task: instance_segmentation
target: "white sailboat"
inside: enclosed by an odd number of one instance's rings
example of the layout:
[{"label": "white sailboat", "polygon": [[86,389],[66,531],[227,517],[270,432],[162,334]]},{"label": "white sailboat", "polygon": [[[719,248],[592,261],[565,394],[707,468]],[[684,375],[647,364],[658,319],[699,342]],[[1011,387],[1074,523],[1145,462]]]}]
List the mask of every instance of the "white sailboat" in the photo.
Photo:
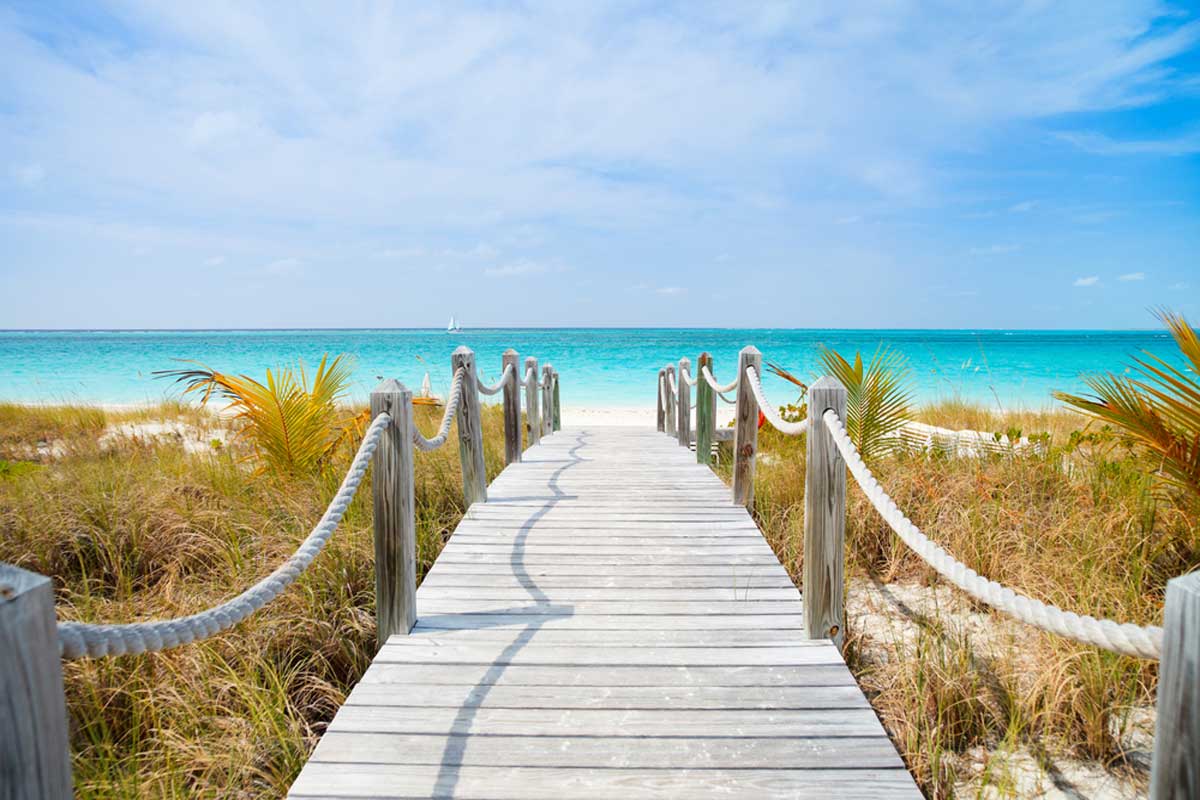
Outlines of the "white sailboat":
[{"label": "white sailboat", "polygon": [[447,328],[447,333],[456,333],[461,331],[461,327],[452,315],[450,318]]}]

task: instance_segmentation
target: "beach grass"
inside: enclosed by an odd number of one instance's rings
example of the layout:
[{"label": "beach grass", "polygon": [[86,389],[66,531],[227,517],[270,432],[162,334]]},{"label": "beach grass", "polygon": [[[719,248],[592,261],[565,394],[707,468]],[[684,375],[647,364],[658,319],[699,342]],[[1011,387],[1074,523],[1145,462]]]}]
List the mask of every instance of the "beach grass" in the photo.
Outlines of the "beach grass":
[{"label": "beach grass", "polygon": [[[224,422],[193,407],[170,405],[115,414],[93,408],[0,406],[0,558],[54,578],[60,618],[114,623],[168,617],[200,611],[253,584],[285,559],[313,526],[337,488],[341,473],[306,478],[257,475],[237,444],[208,439]],[[79,797],[281,797],[374,653],[374,584],[370,481],[362,485],[335,536],[306,573],[273,603],[234,629],[205,641],[159,653],[64,662],[76,786]],[[451,446],[417,456],[415,482],[419,578],[428,569],[464,512],[457,449]],[[500,409],[485,407],[483,423],[489,480],[502,468],[503,438]],[[189,437],[143,435],[130,422],[165,421],[200,425]],[[438,409],[416,408],[417,424],[427,435],[437,428]]]},{"label": "beach grass", "polygon": [[[1130,721],[1153,704],[1157,664],[1077,644],[1004,619],[950,588],[892,533],[851,479],[847,499],[847,569],[850,582],[895,596],[887,587],[901,587],[924,604],[896,602],[903,625],[885,625],[877,615],[866,615],[871,624],[854,626],[860,593],[850,591],[847,659],[922,787],[930,797],[947,797],[978,773],[978,753],[1026,752],[1047,763],[1059,758],[1090,760],[1115,770],[1134,787],[1145,781],[1145,752],[1131,753]],[[915,418],[931,425],[1034,436],[1046,447],[957,458],[934,452],[904,451],[873,463],[877,477],[902,510],[929,536],[977,572],[1025,594],[1074,612],[1142,624],[1160,624],[1166,581],[1200,567],[1200,524],[1192,507],[1163,497],[1152,480],[1153,468],[1116,434],[1067,411],[999,414],[952,401],[922,408]],[[765,426],[761,431],[754,513],[767,538],[795,580],[800,581],[802,561],[805,438],[786,437]],[[989,783],[1004,796],[1002,775],[995,773]]]},{"label": "beach grass", "polygon": [[[282,477],[256,473],[236,439],[225,436],[228,421],[182,404],[127,411],[0,405],[0,558],[53,577],[61,618],[116,622],[175,616],[206,608],[259,579],[287,557],[319,517],[341,474]],[[281,797],[375,651],[370,482],[365,483],[327,548],[300,580],[263,611],[218,637],[162,653],[64,663],[77,791],[80,797]],[[1008,759],[1026,753],[1043,763],[1068,758],[1097,763],[1137,784],[1144,779],[1145,764],[1129,745],[1135,715],[1153,704],[1156,665],[1074,644],[1001,619],[940,582],[888,529],[853,485],[848,492],[847,561],[850,580],[847,660],[923,789],[932,797],[950,797],[981,781],[1004,796],[1021,796]],[[1145,624],[1160,622],[1165,581],[1200,565],[1200,528],[1194,513],[1154,492],[1148,467],[1120,438],[1065,412],[995,414],[960,402],[921,408],[918,420],[945,427],[1043,435],[1048,447],[965,458],[909,450],[877,460],[873,466],[888,492],[925,532],[983,575],[1068,610]],[[769,542],[798,582],[803,558],[804,437],[784,437],[766,426],[761,431],[754,514]],[[464,512],[457,449],[450,446],[417,456],[418,573],[428,569]],[[499,408],[483,407],[488,479],[501,469],[503,433]],[[891,597],[896,619],[867,612],[867,598]],[[428,434],[436,428],[438,410],[417,408],[418,425]]]}]

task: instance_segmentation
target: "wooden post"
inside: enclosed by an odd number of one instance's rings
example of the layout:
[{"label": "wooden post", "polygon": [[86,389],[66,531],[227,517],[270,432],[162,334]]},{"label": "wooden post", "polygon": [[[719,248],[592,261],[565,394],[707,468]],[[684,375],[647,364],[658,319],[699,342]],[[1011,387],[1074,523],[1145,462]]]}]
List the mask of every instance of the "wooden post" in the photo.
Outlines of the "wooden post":
[{"label": "wooden post", "polygon": [[673,365],[666,366],[665,385],[666,432],[672,436],[677,436],[677,431],[676,422],[677,402],[675,398],[675,393],[672,391],[670,383],[671,379],[674,375],[675,369]]},{"label": "wooden post", "polygon": [[513,377],[505,383],[503,389],[503,408],[505,443],[505,465],[521,461],[523,432],[521,427],[520,404],[520,362],[517,352],[510,347],[502,356],[502,369],[512,366]]},{"label": "wooden post", "polygon": [[551,435],[553,429],[553,366],[547,363],[542,370],[542,427],[543,436]]},{"label": "wooden post", "polygon": [[71,798],[73,794],[67,721],[53,589],[49,578],[0,561],[0,710],[0,796],[22,800]]},{"label": "wooden post", "polygon": [[678,371],[678,428],[677,432],[679,444],[684,447],[689,447],[691,436],[691,417],[690,402],[691,394],[690,387],[684,378],[685,372],[690,372],[690,360],[684,357],[679,360]]},{"label": "wooden post", "polygon": [[665,389],[666,373],[665,368],[658,370],[657,405],[656,415],[657,417],[657,430],[664,433],[666,429],[665,420]]},{"label": "wooden post", "polygon": [[392,421],[383,434],[373,456],[372,465],[373,514],[377,617],[377,647],[381,648],[390,635],[409,633],[416,621],[415,590],[415,561],[416,547],[415,522],[412,393],[396,380],[385,380],[369,396],[372,419],[382,412],[388,413]]},{"label": "wooden post", "polygon": [[844,540],[846,489],[846,466],[828,431],[822,415],[832,408],[842,420],[846,420],[847,390],[833,377],[823,377],[809,387],[805,508],[803,582],[805,627],[809,638],[829,638],[840,648],[844,639]]},{"label": "wooden post", "polygon": [[1156,707],[1157,713],[1150,783],[1150,800],[1177,800],[1200,797],[1200,571],[1168,581],[1165,604],[1163,650],[1161,655]]},{"label": "wooden post", "polygon": [[462,368],[463,376],[460,386],[461,397],[456,416],[465,505],[469,508],[475,502],[487,502],[487,489],[483,445],[481,414],[478,389],[475,356],[472,350],[461,345],[452,355],[452,373]]},{"label": "wooden post", "polygon": [[559,374],[554,370],[553,377],[553,390],[552,394],[553,408],[553,418],[552,431],[556,432],[561,430],[561,406],[560,397]]},{"label": "wooden post", "polygon": [[703,369],[707,366],[711,372],[713,360],[709,353],[705,352],[698,356],[696,375],[696,452],[697,462],[706,465],[710,463],[716,410],[715,406],[716,396],[711,387],[703,376]]},{"label": "wooden post", "polygon": [[527,421],[529,432],[529,442],[531,446],[537,444],[541,438],[541,431],[539,417],[539,411],[538,388],[536,384],[538,373],[538,363],[535,357],[526,357],[525,364],[527,374],[532,370],[530,383],[525,388]]},{"label": "wooden post", "polygon": [[733,502],[752,510],[754,498],[754,480],[759,408],[746,374],[747,368],[752,366],[761,374],[761,353],[754,346],[747,346],[740,351],[738,369],[739,380],[737,389],[734,451]]}]

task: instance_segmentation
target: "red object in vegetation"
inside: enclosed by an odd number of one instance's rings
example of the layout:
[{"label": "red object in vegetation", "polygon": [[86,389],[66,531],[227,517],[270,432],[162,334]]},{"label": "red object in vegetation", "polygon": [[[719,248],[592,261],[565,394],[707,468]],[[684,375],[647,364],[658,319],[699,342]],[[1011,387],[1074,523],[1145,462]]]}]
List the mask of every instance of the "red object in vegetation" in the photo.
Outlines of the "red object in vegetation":
[{"label": "red object in vegetation", "polygon": [[765,424],[766,420],[765,414],[760,410],[758,412],[758,422],[757,427],[760,428]]}]

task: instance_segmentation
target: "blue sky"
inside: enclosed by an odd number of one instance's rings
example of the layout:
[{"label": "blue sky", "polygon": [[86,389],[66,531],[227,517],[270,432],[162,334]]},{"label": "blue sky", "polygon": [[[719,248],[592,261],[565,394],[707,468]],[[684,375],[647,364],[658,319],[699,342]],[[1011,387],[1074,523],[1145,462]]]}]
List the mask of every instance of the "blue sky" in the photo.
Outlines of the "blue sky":
[{"label": "blue sky", "polygon": [[442,325],[452,312],[469,325],[599,325],[827,327],[1153,327],[1147,308],[1165,304],[1200,319],[1200,10],[1180,4],[1091,0],[1079,3],[482,3],[478,4],[22,3],[0,5],[0,327],[305,327]]}]

